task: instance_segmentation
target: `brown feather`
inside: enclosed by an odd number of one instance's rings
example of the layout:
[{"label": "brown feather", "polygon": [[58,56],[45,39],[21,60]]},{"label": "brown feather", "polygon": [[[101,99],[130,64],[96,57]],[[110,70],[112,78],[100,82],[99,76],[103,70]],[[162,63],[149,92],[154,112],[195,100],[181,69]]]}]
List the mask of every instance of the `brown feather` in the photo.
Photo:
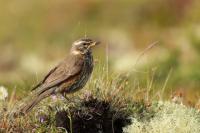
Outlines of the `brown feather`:
[{"label": "brown feather", "polygon": [[[37,104],[42,100],[47,97],[53,94],[62,93],[60,94],[67,93],[71,93],[76,91],[84,87],[90,77],[91,74],[93,70],[93,59],[92,54],[90,50],[88,50],[89,44],[94,42],[90,42],[85,48],[85,41],[89,41],[90,40],[86,40],[84,41],[79,41],[82,43],[75,43],[72,47],[70,55],[49,72],[40,83],[33,88],[34,92],[30,95],[32,95],[31,100],[21,107],[20,107],[19,111],[23,113],[27,113]],[[82,50],[82,52],[74,54],[75,53],[73,52],[78,50]]]},{"label": "brown feather", "polygon": [[66,82],[72,77],[80,73],[81,72],[84,60],[80,55],[75,55],[77,56],[72,55],[74,56],[70,56],[60,63],[59,67],[57,67],[57,69],[50,74],[44,79],[42,84],[40,86],[36,91],[36,93],[41,94],[43,92],[44,92],[50,88],[55,87],[53,86],[58,86],[60,84],[64,82]]}]

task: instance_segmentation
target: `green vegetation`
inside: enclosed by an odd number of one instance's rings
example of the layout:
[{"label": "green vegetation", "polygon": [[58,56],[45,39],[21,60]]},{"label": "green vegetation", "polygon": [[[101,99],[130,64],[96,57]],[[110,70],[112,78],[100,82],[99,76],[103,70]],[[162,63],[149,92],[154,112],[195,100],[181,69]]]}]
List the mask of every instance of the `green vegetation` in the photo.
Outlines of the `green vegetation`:
[{"label": "green vegetation", "polygon": [[124,129],[124,133],[166,133],[170,132],[179,133],[199,133],[200,131],[200,112],[192,108],[189,108],[183,105],[179,105],[174,103],[168,102],[156,102],[149,108],[155,112],[156,112],[153,117],[149,120],[142,120],[135,118],[132,119],[132,124]]},{"label": "green vegetation", "polygon": [[[62,96],[53,96],[42,101],[38,106],[34,108],[32,112],[26,116],[16,117],[12,116],[11,114],[16,111],[21,104],[26,104],[25,100],[20,101],[15,104],[16,100],[12,98],[0,102],[1,107],[0,126],[2,132],[49,132],[47,131],[56,132],[68,132],[72,131],[76,133],[81,132],[89,133],[101,131],[107,133],[115,131],[120,133],[124,130],[125,133],[140,132],[152,132],[161,133],[162,131],[183,132],[194,132],[196,133],[200,131],[200,113],[195,109],[171,102],[153,102],[151,96],[147,102],[146,97],[149,92],[142,92],[143,96],[141,95],[138,100],[134,99],[137,97],[132,94],[139,95],[139,91],[131,86],[128,81],[129,77],[115,74],[108,75],[104,72],[104,69],[97,68],[92,78],[89,82],[85,89],[80,92],[70,95],[65,98]],[[98,76],[100,72],[102,76]],[[157,93],[161,93],[159,90]],[[132,124],[130,123],[132,118]]]},{"label": "green vegetation", "polygon": [[[16,117],[16,119],[14,115],[10,115],[17,110],[17,108],[23,104],[26,104],[26,99],[14,104],[15,100],[13,102],[12,99],[0,102],[1,108],[1,116],[0,127],[3,132],[11,132],[9,131],[18,132],[32,132],[30,131],[39,132],[45,132],[49,131],[56,132],[65,130],[77,132],[96,132],[98,131],[111,132],[114,130],[120,130],[117,132],[122,132],[123,127],[130,123],[129,116],[133,115],[138,118],[143,118],[148,111],[145,104],[142,102],[133,102],[131,99],[131,94],[127,89],[129,88],[127,78],[122,77],[115,75],[109,76],[102,72],[102,75],[97,78],[94,74],[93,80],[90,81],[85,89],[88,90],[84,93],[79,91],[77,94],[67,95],[67,99],[62,96],[47,98],[38,106],[27,116]],[[100,71],[97,72],[101,73]]]},{"label": "green vegetation", "polygon": [[[200,86],[200,9],[200,0],[121,0],[117,1],[81,0],[72,1],[62,0],[51,1],[47,0],[35,0],[5,1],[1,0],[0,9],[0,88],[0,132],[6,132],[13,130],[13,132],[65,132],[65,130],[75,130],[84,127],[91,126],[90,129],[101,129],[102,121],[106,124],[104,128],[114,131],[121,133],[123,129],[125,133],[140,132],[178,132],[182,133],[189,132],[199,132]],[[38,105],[28,116],[16,118],[8,117],[9,113],[17,109],[16,106],[23,104],[31,89],[49,70],[67,55],[73,41],[84,36],[97,37],[103,43],[94,50],[95,68],[91,79],[83,90],[72,95],[68,95],[66,99],[60,96],[48,98]],[[142,51],[152,43],[157,41],[159,42],[156,46],[144,53],[137,62],[138,57]],[[93,119],[87,121],[88,116],[94,116]],[[77,124],[82,126],[76,128]],[[78,118],[77,113],[82,117]],[[61,126],[65,128],[57,128]]]}]

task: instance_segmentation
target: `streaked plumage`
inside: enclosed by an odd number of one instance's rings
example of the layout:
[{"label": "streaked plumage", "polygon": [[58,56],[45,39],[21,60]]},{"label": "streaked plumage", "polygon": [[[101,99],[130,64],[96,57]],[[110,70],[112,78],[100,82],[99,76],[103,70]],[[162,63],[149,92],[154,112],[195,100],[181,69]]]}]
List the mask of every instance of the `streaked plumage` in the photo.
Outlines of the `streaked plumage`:
[{"label": "streaked plumage", "polygon": [[27,113],[37,104],[43,99],[51,95],[60,93],[62,94],[66,93],[66,94],[74,92],[84,87],[88,80],[93,70],[93,58],[91,50],[91,47],[99,43],[90,39],[81,39],[79,40],[74,42],[71,49],[69,56],[66,58],[48,73],[44,78],[37,86],[33,88],[33,93],[35,97],[24,106],[20,108],[20,112],[25,114]]}]

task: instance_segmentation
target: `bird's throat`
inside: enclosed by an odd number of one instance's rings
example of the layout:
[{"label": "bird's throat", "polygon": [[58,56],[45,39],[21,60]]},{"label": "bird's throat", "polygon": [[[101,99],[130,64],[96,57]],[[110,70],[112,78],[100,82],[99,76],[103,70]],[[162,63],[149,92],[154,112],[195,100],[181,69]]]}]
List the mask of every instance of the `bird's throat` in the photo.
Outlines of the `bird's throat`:
[{"label": "bird's throat", "polygon": [[70,52],[74,55],[83,55],[84,53],[80,51],[76,50],[74,50]]}]

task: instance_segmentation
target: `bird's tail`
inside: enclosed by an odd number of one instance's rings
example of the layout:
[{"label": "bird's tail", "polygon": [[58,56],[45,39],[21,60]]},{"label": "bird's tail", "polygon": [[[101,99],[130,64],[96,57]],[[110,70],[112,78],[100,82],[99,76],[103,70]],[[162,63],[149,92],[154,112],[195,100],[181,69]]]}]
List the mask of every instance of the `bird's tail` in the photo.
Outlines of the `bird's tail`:
[{"label": "bird's tail", "polygon": [[30,95],[21,102],[21,104],[17,105],[17,107],[13,109],[12,113],[11,114],[15,116],[24,115],[30,112],[33,108],[34,107],[41,101],[45,98],[51,95],[53,91],[54,90],[50,89],[44,92],[39,94],[38,92],[32,92],[34,93]]},{"label": "bird's tail", "polygon": [[33,108],[34,107],[42,100],[48,96],[46,96],[41,94],[40,96],[36,96],[32,99],[29,100],[31,101],[29,101],[20,107],[19,112],[25,114],[29,113]]}]

